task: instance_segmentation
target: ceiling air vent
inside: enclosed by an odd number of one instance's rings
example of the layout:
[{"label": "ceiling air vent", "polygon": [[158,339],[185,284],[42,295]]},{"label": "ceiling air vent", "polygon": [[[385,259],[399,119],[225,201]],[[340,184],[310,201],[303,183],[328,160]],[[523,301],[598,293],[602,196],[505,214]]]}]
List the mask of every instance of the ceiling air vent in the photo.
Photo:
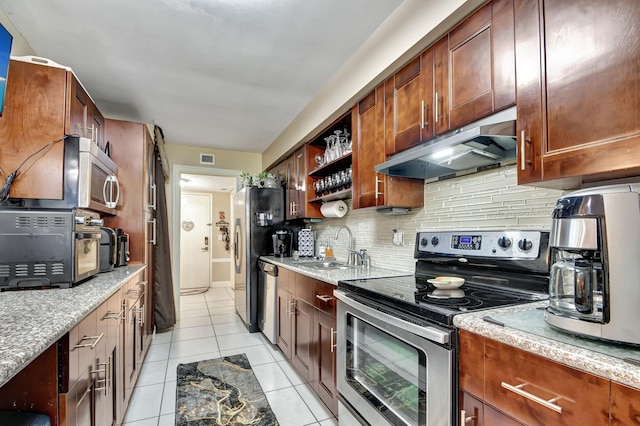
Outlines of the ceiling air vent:
[{"label": "ceiling air vent", "polygon": [[200,153],[200,164],[203,165],[215,165],[215,155],[213,154]]}]

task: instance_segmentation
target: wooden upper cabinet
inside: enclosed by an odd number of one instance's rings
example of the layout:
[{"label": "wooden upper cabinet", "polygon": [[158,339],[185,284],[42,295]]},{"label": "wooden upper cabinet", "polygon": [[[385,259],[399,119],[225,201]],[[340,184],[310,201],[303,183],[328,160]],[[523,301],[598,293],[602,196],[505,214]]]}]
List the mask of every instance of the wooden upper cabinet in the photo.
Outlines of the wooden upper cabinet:
[{"label": "wooden upper cabinet", "polygon": [[312,188],[308,188],[310,181],[308,175],[309,166],[308,147],[304,145],[293,153],[286,161],[287,166],[287,181],[285,196],[286,200],[285,202],[286,206],[285,216],[286,220],[309,218],[321,218],[320,205],[307,202],[309,199],[316,196]]},{"label": "wooden upper cabinet", "polygon": [[387,176],[374,172],[374,166],[385,161],[385,140],[394,137],[388,133],[393,131],[392,126],[385,126],[385,97],[390,98],[389,94],[385,95],[385,91],[395,90],[393,85],[386,82],[378,87],[357,104],[352,111],[352,123],[357,123],[353,128],[353,209],[372,207],[418,207],[424,204],[424,184],[423,180]]},{"label": "wooden upper cabinet", "polygon": [[120,197],[121,201],[118,215],[105,217],[105,225],[115,228],[122,228],[129,236],[130,261],[135,262],[145,262],[147,247],[147,221],[144,213],[148,205],[147,196],[148,192],[147,159],[146,154],[152,147],[151,137],[146,124],[119,120],[108,119],[105,124],[106,136],[110,143],[111,158],[119,167],[118,174],[121,188]]},{"label": "wooden upper cabinet", "polygon": [[[24,160],[51,141],[61,139],[68,131],[65,126],[67,114],[67,73],[64,69],[12,60],[10,62],[3,115],[0,119],[0,167],[6,176],[15,171]],[[52,146],[48,152],[35,161],[30,161],[23,166],[20,174],[11,187],[11,198],[30,198],[63,199],[63,174],[64,144],[60,142]]]},{"label": "wooden upper cabinet", "polygon": [[385,82],[385,120],[392,128],[385,141],[385,154],[390,155],[416,145],[433,137],[434,133],[433,123],[431,119],[433,108],[433,49],[430,48],[405,66],[391,78]]},{"label": "wooden upper cabinet", "polygon": [[434,45],[435,103],[434,119],[436,133],[441,134],[477,120],[494,112],[515,104],[515,74],[513,0],[495,0],[481,8],[464,21]]},{"label": "wooden upper cabinet", "polygon": [[633,0],[620,0],[613,3],[603,3],[596,0],[515,0],[515,41],[517,72],[518,120],[519,149],[523,149],[519,158],[518,177],[519,183],[534,183],[545,181],[547,185],[565,188],[578,187],[581,181],[592,181],[640,174],[640,152],[637,148],[640,141],[640,73],[640,27],[636,24],[640,18],[640,2]]},{"label": "wooden upper cabinet", "polygon": [[[80,83],[71,71],[59,67],[39,63],[11,60],[6,89],[6,99],[3,114],[0,118],[0,168],[8,176],[28,157],[52,141],[60,139],[65,135],[76,135],[86,137],[92,137],[103,147],[103,125],[104,119]],[[31,160],[24,164],[11,189],[11,198],[33,198],[59,200],[63,198],[63,188],[64,142],[58,142],[42,155]]]},{"label": "wooden upper cabinet", "polygon": [[384,202],[384,194],[379,186],[382,175],[375,173],[374,166],[385,161],[384,148],[384,85],[381,85],[363,99],[354,108],[356,117],[357,128],[353,133],[354,140],[353,151],[353,209],[375,206]]}]

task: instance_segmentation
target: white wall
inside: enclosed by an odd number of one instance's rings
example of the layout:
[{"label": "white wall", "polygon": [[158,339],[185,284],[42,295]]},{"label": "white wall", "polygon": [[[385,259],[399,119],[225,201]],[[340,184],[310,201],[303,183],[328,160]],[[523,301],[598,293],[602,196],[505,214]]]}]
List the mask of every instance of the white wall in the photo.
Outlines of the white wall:
[{"label": "white wall", "polygon": [[[414,268],[413,254],[416,232],[424,230],[549,230],[551,225],[551,211],[563,191],[516,185],[517,172],[514,165],[425,185],[425,206],[402,216],[384,216],[370,209],[351,211],[343,218],[324,219],[322,223],[314,226],[317,240],[328,240],[334,248],[335,256],[340,260],[346,260],[347,232],[341,232],[338,240],[334,239],[336,229],[345,223],[352,230],[356,241],[356,249],[366,248],[372,258],[372,265],[412,273]],[[392,239],[394,229],[404,229],[404,246],[393,246]]]}]

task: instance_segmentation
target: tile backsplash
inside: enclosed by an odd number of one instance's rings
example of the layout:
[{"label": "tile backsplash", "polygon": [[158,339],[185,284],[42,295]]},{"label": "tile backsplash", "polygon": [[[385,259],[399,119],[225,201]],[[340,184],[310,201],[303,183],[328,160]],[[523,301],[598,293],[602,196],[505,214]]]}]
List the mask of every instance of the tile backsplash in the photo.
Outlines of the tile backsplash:
[{"label": "tile backsplash", "polygon": [[[347,203],[350,211],[342,218],[324,219],[322,223],[311,225],[316,232],[316,242],[329,241],[338,260],[346,260],[348,243],[347,232],[341,231],[337,240],[333,238],[339,225],[347,225],[353,232],[356,249],[367,249],[372,259],[373,266],[412,273],[414,269],[413,255],[416,232],[424,230],[549,230],[551,225],[551,213],[556,201],[565,192],[557,190],[522,186],[516,184],[517,171],[514,165],[442,181],[425,184],[425,207],[411,210],[407,215],[387,216],[376,213],[374,209],[352,210],[351,199]],[[404,231],[404,245],[393,245],[394,230]]]}]

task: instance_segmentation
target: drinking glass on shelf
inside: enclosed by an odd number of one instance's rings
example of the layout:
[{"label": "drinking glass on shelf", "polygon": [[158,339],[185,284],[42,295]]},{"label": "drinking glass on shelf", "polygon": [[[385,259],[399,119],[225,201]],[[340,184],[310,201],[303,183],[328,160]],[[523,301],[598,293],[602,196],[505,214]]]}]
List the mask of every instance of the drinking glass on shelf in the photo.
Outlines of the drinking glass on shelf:
[{"label": "drinking glass on shelf", "polygon": [[350,137],[349,139],[350,134],[348,133],[346,127],[343,134],[343,135],[341,144],[343,153],[348,153],[352,151],[352,145]]},{"label": "drinking glass on shelf", "polygon": [[324,163],[326,164],[332,161],[333,160],[332,156],[331,141],[331,137],[326,137],[328,138],[324,138],[326,143],[326,147],[324,155]]},{"label": "drinking glass on shelf", "polygon": [[325,164],[325,159],[323,154],[317,153],[314,158],[318,168]]},{"label": "drinking glass on shelf", "polygon": [[335,159],[339,158],[343,155],[342,142],[341,133],[343,133],[339,130],[334,131],[335,134],[334,139],[334,151]]}]

